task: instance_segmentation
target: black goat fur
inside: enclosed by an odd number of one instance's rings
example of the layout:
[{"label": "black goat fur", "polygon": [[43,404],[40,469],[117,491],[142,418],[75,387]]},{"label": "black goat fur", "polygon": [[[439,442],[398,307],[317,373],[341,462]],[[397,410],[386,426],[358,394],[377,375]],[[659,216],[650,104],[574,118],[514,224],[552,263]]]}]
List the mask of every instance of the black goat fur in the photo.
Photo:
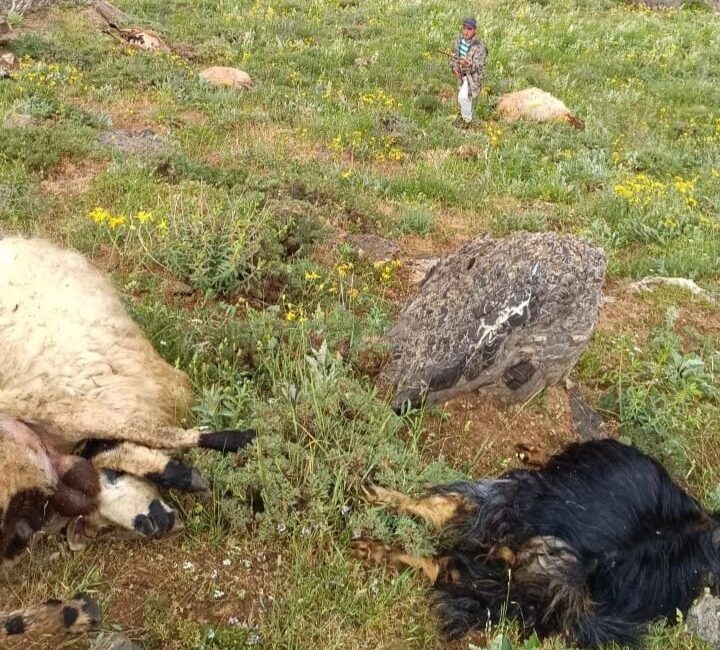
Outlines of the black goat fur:
[{"label": "black goat fur", "polygon": [[610,642],[637,645],[648,623],[663,617],[673,623],[677,610],[685,613],[704,587],[715,583],[719,569],[720,530],[716,518],[677,485],[659,463],[636,449],[608,439],[571,445],[553,457],[539,470],[513,470],[496,479],[455,483],[434,489],[437,494],[459,495],[465,505],[445,529],[437,557],[440,568],[433,599],[445,637],[456,639],[472,629],[483,629],[489,621],[497,622],[503,613],[517,619],[526,633],[560,634],[579,646],[593,648]]}]

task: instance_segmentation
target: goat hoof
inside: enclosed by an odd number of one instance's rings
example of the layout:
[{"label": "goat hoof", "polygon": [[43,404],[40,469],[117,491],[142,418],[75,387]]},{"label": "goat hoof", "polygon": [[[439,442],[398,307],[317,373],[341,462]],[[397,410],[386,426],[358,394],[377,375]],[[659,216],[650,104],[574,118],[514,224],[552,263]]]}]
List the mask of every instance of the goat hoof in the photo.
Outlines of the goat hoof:
[{"label": "goat hoof", "polygon": [[374,483],[364,483],[361,487],[366,501],[371,504],[382,505],[390,505],[393,501],[392,496],[392,492]]},{"label": "goat hoof", "polygon": [[548,457],[545,451],[538,446],[522,442],[515,445],[516,456],[520,461],[529,466],[538,467],[542,467],[546,462]]},{"label": "goat hoof", "polygon": [[385,559],[387,552],[386,547],[381,543],[375,540],[359,539],[350,543],[350,553],[352,557],[367,562],[376,563],[381,563]]}]

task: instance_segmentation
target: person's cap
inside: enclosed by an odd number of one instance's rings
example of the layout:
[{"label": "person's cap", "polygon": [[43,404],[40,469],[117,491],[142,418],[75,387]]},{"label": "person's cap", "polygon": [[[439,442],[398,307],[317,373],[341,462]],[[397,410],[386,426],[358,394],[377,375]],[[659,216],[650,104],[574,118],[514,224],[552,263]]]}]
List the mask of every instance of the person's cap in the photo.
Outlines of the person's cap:
[{"label": "person's cap", "polygon": [[462,22],[462,26],[466,26],[471,28],[474,29],[476,28],[476,19],[472,17],[467,17],[469,18],[465,18]]}]

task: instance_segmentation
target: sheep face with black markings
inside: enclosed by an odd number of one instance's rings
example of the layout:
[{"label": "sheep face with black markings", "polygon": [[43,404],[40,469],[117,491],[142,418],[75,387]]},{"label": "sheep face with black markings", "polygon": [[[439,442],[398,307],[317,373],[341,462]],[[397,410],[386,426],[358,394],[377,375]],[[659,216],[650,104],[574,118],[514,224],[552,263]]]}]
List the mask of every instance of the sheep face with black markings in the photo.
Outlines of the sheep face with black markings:
[{"label": "sheep face with black markings", "polygon": [[[207,488],[199,473],[160,451],[201,447],[233,452],[247,445],[255,437],[252,430],[205,431],[187,426],[193,397],[189,378],[162,359],[127,313],[109,281],[81,255],[38,239],[0,238],[0,509],[0,560],[7,563],[18,557],[36,531],[47,526],[54,519],[70,520],[69,529],[76,538],[90,537],[110,525],[150,538],[171,531],[177,524],[176,512],[162,500],[158,487],[195,491]],[[27,620],[53,621],[57,617],[40,615]]]}]

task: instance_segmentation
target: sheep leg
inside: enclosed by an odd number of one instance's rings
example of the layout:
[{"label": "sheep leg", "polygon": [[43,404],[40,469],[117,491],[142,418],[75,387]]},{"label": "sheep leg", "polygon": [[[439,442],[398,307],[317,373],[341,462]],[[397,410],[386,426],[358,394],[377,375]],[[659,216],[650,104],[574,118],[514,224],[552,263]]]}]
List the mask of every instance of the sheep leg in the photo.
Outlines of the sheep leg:
[{"label": "sheep leg", "polygon": [[23,420],[44,443],[58,452],[71,453],[75,445],[90,438],[127,441],[157,449],[178,450],[198,447],[233,453],[247,446],[256,437],[255,429],[234,429],[215,431],[205,428],[183,428],[166,424],[154,425],[152,413],[138,417],[129,417],[114,408],[107,408],[88,399],[84,405],[72,400],[54,402],[51,411],[41,402],[30,402],[25,394],[0,389],[0,413],[8,412]]},{"label": "sheep leg", "polygon": [[388,506],[400,514],[414,515],[421,518],[436,529],[442,528],[445,524],[456,516],[464,502],[460,495],[453,493],[433,495],[422,499],[413,499],[399,492],[387,489],[377,485],[371,484],[363,486],[366,499],[369,503]]},{"label": "sheep leg", "polygon": [[434,584],[440,572],[440,562],[434,558],[413,556],[402,551],[383,544],[377,541],[360,539],[351,543],[350,552],[353,557],[374,564],[379,564],[385,562],[396,565],[400,565],[420,569],[429,582]]},{"label": "sheep leg", "polygon": [[18,610],[8,613],[0,614],[0,637],[21,634],[28,632],[37,633],[51,633],[64,630],[68,632],[77,633],[96,627],[101,619],[101,614],[97,603],[83,594],[79,594],[69,601],[51,600],[42,605]]},{"label": "sheep leg", "polygon": [[82,448],[81,455],[85,458],[90,459],[96,468],[117,471],[143,477],[164,488],[175,489],[191,492],[208,490],[208,486],[196,470],[175,459],[171,458],[161,451],[132,443],[109,440],[92,439],[86,442]]},{"label": "sheep leg", "polygon": [[229,453],[233,453],[247,446],[255,437],[256,433],[254,429],[213,431],[199,428],[185,429],[169,426],[150,428],[142,426],[121,428],[107,432],[106,437],[110,439],[119,439],[156,449],[178,450],[193,448],[206,448]]}]

